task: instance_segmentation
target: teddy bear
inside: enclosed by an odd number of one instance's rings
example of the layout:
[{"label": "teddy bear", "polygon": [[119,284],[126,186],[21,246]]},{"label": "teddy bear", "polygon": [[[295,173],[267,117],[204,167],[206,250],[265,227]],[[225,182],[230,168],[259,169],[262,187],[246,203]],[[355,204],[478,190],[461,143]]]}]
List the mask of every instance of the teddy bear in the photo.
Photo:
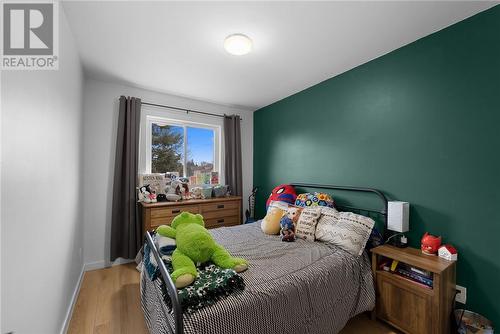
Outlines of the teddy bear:
[{"label": "teddy bear", "polygon": [[280,232],[281,240],[286,242],[295,241],[295,227],[298,221],[298,219],[302,210],[301,208],[290,206],[287,210],[285,215],[281,218],[280,223]]},{"label": "teddy bear", "polygon": [[183,212],[175,217],[170,226],[164,225],[159,226],[156,231],[159,235],[171,238],[176,240],[176,248],[172,255],[172,262],[173,270],[171,277],[176,287],[180,289],[193,283],[197,275],[196,265],[210,261],[221,268],[226,269],[232,269],[238,272],[244,272],[248,267],[248,262],[244,259],[231,256],[224,247],[216,243],[204,225],[203,217],[199,214],[194,214],[187,212]]}]

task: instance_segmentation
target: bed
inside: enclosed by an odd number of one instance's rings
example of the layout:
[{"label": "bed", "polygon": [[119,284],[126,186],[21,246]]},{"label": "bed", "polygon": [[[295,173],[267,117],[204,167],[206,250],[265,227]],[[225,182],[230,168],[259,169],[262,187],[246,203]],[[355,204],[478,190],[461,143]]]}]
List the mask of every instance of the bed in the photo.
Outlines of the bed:
[{"label": "bed", "polygon": [[[252,334],[258,333],[337,333],[343,328],[349,319],[360,313],[372,310],[375,305],[375,295],[370,262],[367,254],[357,257],[335,246],[319,242],[311,242],[300,240],[291,243],[281,242],[278,236],[265,235],[261,230],[260,222],[232,227],[224,227],[210,230],[215,240],[227,248],[229,252],[235,256],[246,258],[250,264],[250,269],[241,274],[245,283],[244,291],[232,294],[214,304],[192,313],[182,313],[173,283],[168,275],[150,234],[145,235],[153,255],[156,259],[171,300],[171,308],[164,303],[159,280],[152,281],[144,269],[141,274],[141,301],[147,325],[151,333],[201,334],[230,333]],[[379,210],[363,209],[352,206],[347,206],[342,210],[371,212],[382,216],[386,225],[387,200],[382,193],[374,189],[316,185],[293,184],[297,187],[332,189],[373,193],[383,200],[383,208]]]}]

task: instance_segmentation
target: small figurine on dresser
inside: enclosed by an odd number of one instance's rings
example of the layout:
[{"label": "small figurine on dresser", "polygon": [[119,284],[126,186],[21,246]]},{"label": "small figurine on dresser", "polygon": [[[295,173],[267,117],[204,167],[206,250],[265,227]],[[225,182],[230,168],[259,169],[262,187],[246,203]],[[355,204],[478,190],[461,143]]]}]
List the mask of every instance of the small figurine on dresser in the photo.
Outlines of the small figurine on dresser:
[{"label": "small figurine on dresser", "polygon": [[191,198],[194,199],[201,199],[202,197],[202,188],[198,186],[196,186],[191,188]]},{"label": "small figurine on dresser", "polygon": [[139,202],[150,203],[156,203],[157,201],[155,192],[151,190],[150,185],[148,184],[138,188],[138,200]]},{"label": "small figurine on dresser", "polygon": [[178,201],[182,199],[183,191],[185,192],[185,190],[182,183],[178,180],[173,180],[166,188],[166,197],[168,201]]},{"label": "small figurine on dresser", "polygon": [[437,237],[432,235],[430,235],[427,231],[423,236],[421,240],[421,249],[423,254],[428,255],[436,255],[440,246],[441,246],[441,240],[442,240],[441,236]]}]

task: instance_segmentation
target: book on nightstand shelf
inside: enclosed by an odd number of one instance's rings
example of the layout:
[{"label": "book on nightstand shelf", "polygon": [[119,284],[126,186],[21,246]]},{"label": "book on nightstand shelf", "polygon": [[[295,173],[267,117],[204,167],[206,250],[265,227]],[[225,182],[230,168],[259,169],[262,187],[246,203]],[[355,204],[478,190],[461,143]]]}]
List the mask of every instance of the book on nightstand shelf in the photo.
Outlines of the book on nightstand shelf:
[{"label": "book on nightstand shelf", "polygon": [[433,277],[432,273],[423,269],[401,262],[397,260],[386,259],[382,259],[379,265],[379,269],[398,275],[408,280],[427,288],[433,288]]}]

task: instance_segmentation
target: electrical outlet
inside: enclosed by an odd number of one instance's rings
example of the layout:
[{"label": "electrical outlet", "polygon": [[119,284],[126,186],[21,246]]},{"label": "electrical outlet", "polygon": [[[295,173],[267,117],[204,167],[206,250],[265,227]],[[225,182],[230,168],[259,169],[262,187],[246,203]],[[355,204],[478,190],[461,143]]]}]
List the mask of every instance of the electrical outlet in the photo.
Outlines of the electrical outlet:
[{"label": "electrical outlet", "polygon": [[467,291],[466,287],[461,287],[463,286],[456,285],[457,295],[456,293],[455,301],[464,304],[466,304],[467,295]]},{"label": "electrical outlet", "polygon": [[79,249],[79,254],[80,260],[82,258],[83,254],[83,249],[81,246]]}]

